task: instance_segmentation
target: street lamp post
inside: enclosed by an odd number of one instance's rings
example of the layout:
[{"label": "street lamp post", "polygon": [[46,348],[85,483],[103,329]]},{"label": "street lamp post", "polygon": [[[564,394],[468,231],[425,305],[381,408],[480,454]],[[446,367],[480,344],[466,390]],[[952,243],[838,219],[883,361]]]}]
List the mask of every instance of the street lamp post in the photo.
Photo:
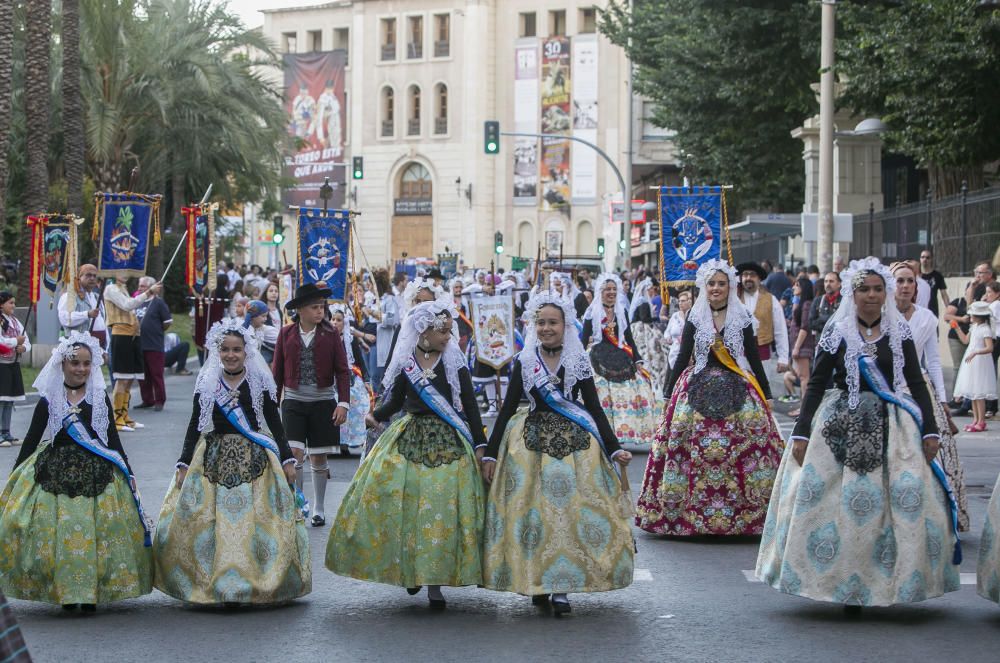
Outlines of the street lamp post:
[{"label": "street lamp post", "polygon": [[817,244],[818,264],[821,274],[832,270],[834,229],[833,216],[833,175],[834,107],[834,65],[835,19],[836,0],[822,0],[820,102],[820,122]]}]

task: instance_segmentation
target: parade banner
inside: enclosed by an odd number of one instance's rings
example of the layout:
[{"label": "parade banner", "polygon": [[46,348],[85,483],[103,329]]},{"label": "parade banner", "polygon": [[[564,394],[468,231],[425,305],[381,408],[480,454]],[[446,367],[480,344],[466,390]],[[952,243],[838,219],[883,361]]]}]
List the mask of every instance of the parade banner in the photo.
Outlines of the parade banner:
[{"label": "parade banner", "polygon": [[[541,101],[541,132],[545,134],[555,134],[570,135],[571,130],[570,101],[570,38],[559,36],[544,41],[542,49]],[[540,166],[541,200],[539,205],[543,211],[555,210],[570,203],[570,140],[546,137],[542,142],[542,154]]]},{"label": "parade banner", "polygon": [[317,206],[322,204],[318,192],[326,176],[335,190],[328,204],[333,207],[340,207],[344,205],[346,168],[344,162],[345,92],[346,51],[339,50],[330,52],[292,53],[284,54],[284,88],[286,111],[290,119],[289,132],[293,139],[293,151],[285,156],[282,174],[286,180],[294,180],[295,184],[283,190],[283,203],[290,206]]},{"label": "parade banner", "polygon": [[350,241],[350,214],[348,210],[324,210],[320,208],[299,208],[298,213],[298,262],[297,269],[299,286],[322,281],[332,290],[331,300],[345,302]]},{"label": "parade banner", "polygon": [[439,269],[445,279],[449,279],[457,273],[457,266],[459,254],[455,253],[448,253],[444,254],[438,254],[438,261]]},{"label": "parade banner", "polygon": [[31,251],[29,259],[29,302],[34,305],[39,300],[43,287],[55,299],[61,287],[69,287],[75,275],[75,268],[78,261],[77,248],[77,228],[84,220],[71,215],[43,215],[27,216],[27,224],[31,229]]},{"label": "parade banner", "polygon": [[215,214],[217,205],[211,205],[199,205],[181,208],[186,220],[186,262],[185,281],[190,291],[200,295],[205,289],[215,290],[216,263],[213,242],[215,234]]},{"label": "parade banner", "polygon": [[[531,38],[518,41],[515,51],[514,114],[514,132],[538,133],[539,82],[538,77],[538,39]],[[513,205],[535,205],[537,201],[539,168],[538,163],[539,143],[537,137],[516,137],[514,146]]]},{"label": "parade banner", "polygon": [[516,353],[514,330],[514,307],[512,298],[508,295],[496,295],[498,296],[472,297],[470,301],[472,319],[474,326],[474,338],[476,355],[479,362],[498,370],[511,361]]},{"label": "parade banner", "polygon": [[697,269],[710,259],[720,258],[723,232],[728,236],[728,222],[725,211],[725,192],[720,186],[708,187],[660,187],[658,194],[658,205],[662,230],[660,242],[661,279],[664,285],[671,287],[694,285]]},{"label": "parade banner", "polygon": [[159,245],[160,235],[159,212],[161,196],[124,192],[120,193],[95,193],[95,209],[93,239],[98,242],[98,276],[105,277],[123,274],[129,277],[145,276],[150,246]]},{"label": "parade banner", "polygon": [[[573,100],[573,136],[594,144],[598,142],[598,45],[597,36],[593,34],[586,34],[575,37],[572,44]],[[593,204],[597,197],[597,153],[593,150],[583,147],[571,150],[572,200],[574,204]]]}]

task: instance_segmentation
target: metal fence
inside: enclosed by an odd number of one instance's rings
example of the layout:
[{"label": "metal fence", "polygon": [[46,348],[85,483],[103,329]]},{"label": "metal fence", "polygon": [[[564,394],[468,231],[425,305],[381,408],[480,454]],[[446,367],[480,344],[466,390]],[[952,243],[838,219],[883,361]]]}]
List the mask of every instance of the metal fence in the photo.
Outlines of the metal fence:
[{"label": "metal fence", "polygon": [[[759,263],[766,259],[773,262],[781,255],[781,237],[772,237],[748,240],[733,240],[732,253],[734,265],[746,262],[754,262]],[[725,251],[723,246],[723,257],[725,258]]]},{"label": "metal fence", "polygon": [[872,255],[879,257],[885,261],[918,258],[921,250],[930,245],[934,253],[936,267],[946,275],[968,275],[977,261],[991,260],[1000,244],[1000,186],[969,193],[964,186],[961,194],[944,198],[903,205],[866,215],[855,215],[850,255],[852,259]]}]

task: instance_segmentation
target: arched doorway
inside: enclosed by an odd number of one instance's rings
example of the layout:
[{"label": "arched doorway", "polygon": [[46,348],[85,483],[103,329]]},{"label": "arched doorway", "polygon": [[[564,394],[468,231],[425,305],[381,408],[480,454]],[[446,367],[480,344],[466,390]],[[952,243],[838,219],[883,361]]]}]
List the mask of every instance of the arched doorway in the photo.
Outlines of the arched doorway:
[{"label": "arched doorway", "polygon": [[432,179],[429,170],[420,163],[412,162],[402,170],[397,187],[397,195],[395,199],[391,238],[391,256],[393,260],[400,259],[405,251],[409,257],[433,257]]}]

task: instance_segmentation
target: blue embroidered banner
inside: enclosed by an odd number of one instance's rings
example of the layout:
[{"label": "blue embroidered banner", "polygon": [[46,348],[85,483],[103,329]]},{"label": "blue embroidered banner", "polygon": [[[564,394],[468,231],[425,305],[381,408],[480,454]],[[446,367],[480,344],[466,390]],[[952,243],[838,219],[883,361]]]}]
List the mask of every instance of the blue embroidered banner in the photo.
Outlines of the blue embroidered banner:
[{"label": "blue embroidered banner", "polygon": [[661,225],[660,253],[661,261],[661,280],[668,286],[693,285],[698,268],[708,260],[720,257],[722,245],[722,234],[726,226],[724,197],[725,193],[720,186],[707,187],[661,187],[658,193],[658,203]]},{"label": "blue embroidered banner", "polygon": [[98,276],[112,276],[123,273],[128,276],[145,276],[150,245],[159,244],[159,208],[161,196],[129,193],[96,193],[94,237],[98,242]]},{"label": "blue embroidered banner", "polygon": [[348,210],[327,210],[325,214],[321,208],[300,208],[298,220],[298,265],[299,285],[323,281],[332,292],[331,300],[344,301],[346,293],[350,236],[350,216]]}]

